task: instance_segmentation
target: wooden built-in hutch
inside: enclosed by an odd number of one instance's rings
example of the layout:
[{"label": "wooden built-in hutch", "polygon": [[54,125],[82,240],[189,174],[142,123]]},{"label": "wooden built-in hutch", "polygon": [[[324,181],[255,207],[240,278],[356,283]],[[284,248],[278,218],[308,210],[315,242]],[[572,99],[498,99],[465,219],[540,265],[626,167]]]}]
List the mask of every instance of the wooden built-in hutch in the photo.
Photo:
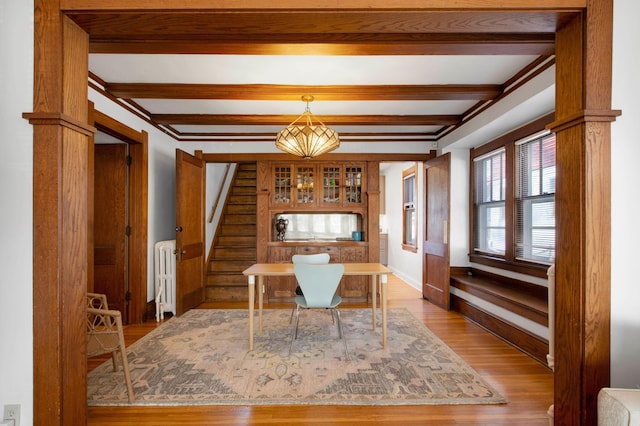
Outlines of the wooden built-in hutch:
[{"label": "wooden built-in hutch", "polygon": [[[379,262],[379,161],[329,161],[320,159],[299,161],[257,161],[257,209],[258,215],[257,238],[257,261],[273,263],[290,262],[293,254],[329,253],[331,262],[349,263],[356,262]],[[274,221],[279,215],[292,213],[298,214],[333,213],[347,213],[357,215],[359,227],[364,239],[360,241],[345,239],[303,239],[278,241]],[[338,292],[346,301],[361,302],[370,299],[370,287],[366,277],[343,277]],[[266,286],[267,302],[291,300],[295,295],[296,282],[294,277],[269,277]]]}]

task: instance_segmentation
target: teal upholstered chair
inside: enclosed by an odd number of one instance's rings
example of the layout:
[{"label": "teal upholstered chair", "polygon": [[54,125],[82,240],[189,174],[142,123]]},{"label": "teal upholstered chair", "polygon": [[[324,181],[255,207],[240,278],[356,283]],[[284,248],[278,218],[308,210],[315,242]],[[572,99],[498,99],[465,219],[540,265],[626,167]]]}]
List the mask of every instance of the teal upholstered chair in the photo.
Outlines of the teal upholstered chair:
[{"label": "teal upholstered chair", "polygon": [[338,307],[342,300],[340,296],[335,294],[344,272],[344,264],[316,264],[294,263],[294,272],[297,280],[302,290],[303,295],[297,295],[295,299],[296,305],[296,321],[291,342],[290,353],[294,342],[298,336],[298,330],[300,314],[300,309],[331,309],[333,319],[335,313],[337,321],[339,336],[344,342],[346,359],[349,359],[347,344],[344,334],[340,312]]},{"label": "teal upholstered chair", "polygon": [[[321,264],[328,264],[330,260],[330,255],[327,253],[320,253],[316,254],[307,254],[309,255],[301,254],[297,254],[292,256],[292,263]],[[303,294],[299,283],[295,291],[296,295],[301,295]],[[290,323],[292,322],[293,316],[296,306],[294,305],[291,312]]]}]

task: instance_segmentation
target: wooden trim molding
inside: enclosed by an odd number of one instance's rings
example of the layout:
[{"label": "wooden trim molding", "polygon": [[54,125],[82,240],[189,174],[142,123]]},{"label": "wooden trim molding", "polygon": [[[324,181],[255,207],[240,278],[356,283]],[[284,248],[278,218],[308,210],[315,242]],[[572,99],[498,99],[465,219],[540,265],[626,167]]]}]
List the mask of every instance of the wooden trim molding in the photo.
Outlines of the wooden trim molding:
[{"label": "wooden trim molding", "polygon": [[585,110],[585,111],[562,118],[564,119],[557,120],[547,125],[546,128],[555,133],[589,122],[611,122],[615,121],[617,117],[621,115],[621,110],[613,110],[591,111]]},{"label": "wooden trim molding", "polygon": [[65,114],[59,113],[54,113],[34,112],[28,113],[24,112],[22,116],[29,121],[30,124],[35,125],[44,125],[61,126],[82,134],[86,136],[92,136],[96,132],[96,128]]}]

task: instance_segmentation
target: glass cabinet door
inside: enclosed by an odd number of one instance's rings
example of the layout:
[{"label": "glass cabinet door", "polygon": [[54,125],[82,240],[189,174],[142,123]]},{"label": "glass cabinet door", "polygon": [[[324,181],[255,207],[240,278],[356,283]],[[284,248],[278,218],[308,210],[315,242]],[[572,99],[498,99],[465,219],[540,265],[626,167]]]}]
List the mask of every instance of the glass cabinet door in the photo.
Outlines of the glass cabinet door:
[{"label": "glass cabinet door", "polygon": [[273,182],[274,186],[272,203],[276,204],[291,204],[291,166],[275,166],[273,169]]},{"label": "glass cabinet door", "polygon": [[296,168],[296,204],[312,204],[315,202],[314,193],[314,167],[301,166]]},{"label": "glass cabinet door", "polygon": [[363,174],[363,167],[359,165],[351,165],[345,167],[345,205],[362,203]]},{"label": "glass cabinet door", "polygon": [[341,201],[340,190],[341,167],[325,166],[322,169],[322,175],[323,179],[322,186],[322,196],[321,203],[325,205],[340,205]]}]

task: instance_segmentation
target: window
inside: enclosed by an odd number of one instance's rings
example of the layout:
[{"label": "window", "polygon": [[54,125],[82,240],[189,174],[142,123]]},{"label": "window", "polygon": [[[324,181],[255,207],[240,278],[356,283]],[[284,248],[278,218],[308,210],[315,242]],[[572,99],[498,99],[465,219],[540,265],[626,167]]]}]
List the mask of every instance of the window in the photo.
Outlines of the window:
[{"label": "window", "polygon": [[516,161],[517,173],[516,177],[515,216],[516,238],[515,257],[520,259],[552,263],[555,257],[555,179],[556,175],[555,158],[555,135],[547,135],[524,143],[516,144]]},{"label": "window", "polygon": [[555,184],[556,176],[555,135],[541,129],[552,119],[546,117],[514,131],[471,151],[472,191],[470,261],[536,276],[546,277],[546,269],[555,259]]},{"label": "window", "polygon": [[415,166],[403,171],[403,248],[412,251],[417,251],[417,228],[416,205],[416,166]]},{"label": "window", "polygon": [[506,160],[505,149],[501,149],[488,155],[475,160],[475,200],[477,224],[476,229],[475,247],[477,251],[505,255],[505,228]]}]

